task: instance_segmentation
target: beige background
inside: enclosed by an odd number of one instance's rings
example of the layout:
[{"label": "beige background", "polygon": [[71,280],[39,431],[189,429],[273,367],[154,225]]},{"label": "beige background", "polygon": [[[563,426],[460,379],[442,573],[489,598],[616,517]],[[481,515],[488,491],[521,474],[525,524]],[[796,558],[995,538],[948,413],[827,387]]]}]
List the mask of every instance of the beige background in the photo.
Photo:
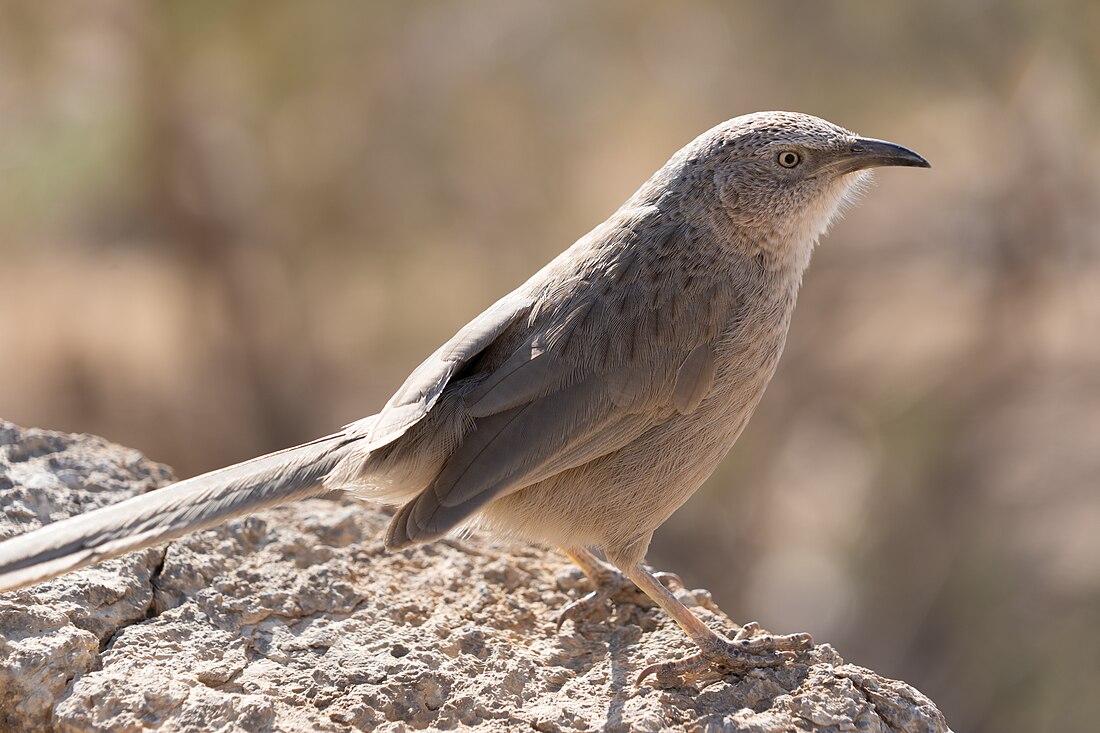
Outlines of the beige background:
[{"label": "beige background", "polygon": [[807,278],[784,361],[752,425],[711,482],[658,533],[651,559],[714,591],[730,615],[781,631],[809,630],[853,661],[910,681],[937,700],[955,729],[995,733],[1088,730],[1100,714],[1100,325],[1100,4],[1093,2],[604,2],[323,3],[99,2],[0,4],[0,415],[23,424],[103,434],[190,474],[309,438],[376,410],[412,367],[455,329],[606,216],[682,144],[724,118],[760,109],[797,109],[913,147],[934,163],[931,171],[890,170],[822,243]]}]

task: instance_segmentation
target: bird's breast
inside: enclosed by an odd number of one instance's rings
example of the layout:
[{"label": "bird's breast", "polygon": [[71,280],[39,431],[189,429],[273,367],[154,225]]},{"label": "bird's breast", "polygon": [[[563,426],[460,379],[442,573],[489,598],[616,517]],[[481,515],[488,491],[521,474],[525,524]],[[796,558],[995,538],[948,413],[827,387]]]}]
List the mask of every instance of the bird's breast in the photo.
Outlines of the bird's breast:
[{"label": "bird's breast", "polygon": [[[729,428],[733,433],[729,440],[734,440],[761,398],[776,368],[783,351],[795,301],[796,289],[777,282],[775,285],[744,299],[739,312],[732,317],[716,343],[715,351],[716,365],[714,382],[711,392],[700,405],[710,412],[726,416],[725,421],[728,426],[742,425]],[[714,415],[707,415],[709,424],[714,425]]]}]

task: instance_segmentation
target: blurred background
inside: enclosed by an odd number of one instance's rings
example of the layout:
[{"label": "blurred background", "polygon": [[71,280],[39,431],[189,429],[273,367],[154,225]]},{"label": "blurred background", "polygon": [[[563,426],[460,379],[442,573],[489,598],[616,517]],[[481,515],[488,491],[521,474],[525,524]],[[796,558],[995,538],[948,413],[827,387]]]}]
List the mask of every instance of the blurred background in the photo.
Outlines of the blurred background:
[{"label": "blurred background", "polygon": [[350,2],[24,3],[0,2],[0,415],[23,425],[96,433],[135,447],[186,476],[320,435],[377,409],[417,363],[460,326],[609,214],[681,145],[724,118],[762,109],[798,109],[912,147],[933,161],[932,171],[889,170],[823,242],[808,273],[784,360],[752,424],[710,483],[657,534],[650,560],[710,589],[729,615],[782,632],[808,630],[852,661],[914,684],[940,704],[955,730],[1003,733],[1094,729],[1100,710],[1100,315],[1100,3],[1081,1],[792,2]]}]

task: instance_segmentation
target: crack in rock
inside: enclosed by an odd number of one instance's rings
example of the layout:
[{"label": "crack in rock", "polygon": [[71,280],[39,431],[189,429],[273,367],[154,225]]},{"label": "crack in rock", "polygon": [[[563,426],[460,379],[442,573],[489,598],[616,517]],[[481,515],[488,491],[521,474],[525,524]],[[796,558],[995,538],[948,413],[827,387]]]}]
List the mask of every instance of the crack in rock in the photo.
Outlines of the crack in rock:
[{"label": "crack in rock", "polygon": [[[143,619],[153,600],[151,580],[153,570],[164,550],[150,549],[104,563],[98,567],[0,597],[0,730],[44,730],[57,701],[67,694],[75,678],[101,667],[103,651],[109,648],[119,631]],[[169,468],[144,459],[137,451],[112,445],[99,438],[22,428],[0,421],[0,535],[3,539],[60,518],[106,505],[173,480]]]}]

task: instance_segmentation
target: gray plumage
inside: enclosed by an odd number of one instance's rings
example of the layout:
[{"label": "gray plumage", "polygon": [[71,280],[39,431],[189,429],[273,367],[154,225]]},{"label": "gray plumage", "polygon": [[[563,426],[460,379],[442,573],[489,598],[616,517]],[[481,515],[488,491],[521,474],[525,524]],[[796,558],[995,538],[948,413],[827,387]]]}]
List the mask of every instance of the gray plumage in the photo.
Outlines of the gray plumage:
[{"label": "gray plumage", "polygon": [[[491,530],[561,546],[575,554],[595,546],[655,598],[638,570],[653,531],[700,486],[740,434],[772,376],[783,347],[798,288],[815,243],[867,167],[928,164],[900,146],[864,138],[806,114],[764,113],[736,118],[711,129],[683,148],[612,216],[475,319],[417,368],[380,412],[317,441],[208,474],[0,543],[0,590],[14,589],[267,506],[338,488],[400,506],[384,538],[391,549],[428,541],[475,521]],[[700,633],[672,600],[656,598],[708,652]]]},{"label": "gray plumage", "polygon": [[323,479],[346,454],[348,440],[340,433],[179,482],[166,489],[141,495],[108,507],[64,520],[0,543],[0,590],[9,590],[31,584],[135,550],[165,542],[194,531],[212,526],[237,516],[320,493]]}]

